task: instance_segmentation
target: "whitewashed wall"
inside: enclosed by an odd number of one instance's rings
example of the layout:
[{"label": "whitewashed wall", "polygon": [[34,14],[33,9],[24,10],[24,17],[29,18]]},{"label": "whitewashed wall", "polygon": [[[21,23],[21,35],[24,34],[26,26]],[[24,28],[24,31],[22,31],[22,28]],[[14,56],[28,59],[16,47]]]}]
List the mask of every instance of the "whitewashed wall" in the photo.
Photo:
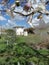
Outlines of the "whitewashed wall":
[{"label": "whitewashed wall", "polygon": [[28,36],[28,32],[26,31],[24,31],[24,36]]},{"label": "whitewashed wall", "polygon": [[24,29],[25,28],[16,28],[16,35],[23,35]]},{"label": "whitewashed wall", "polygon": [[16,35],[21,35],[28,36],[28,32],[23,30],[25,29],[23,28],[19,27],[21,28],[17,27],[19,28],[14,28],[15,32],[16,30]]}]

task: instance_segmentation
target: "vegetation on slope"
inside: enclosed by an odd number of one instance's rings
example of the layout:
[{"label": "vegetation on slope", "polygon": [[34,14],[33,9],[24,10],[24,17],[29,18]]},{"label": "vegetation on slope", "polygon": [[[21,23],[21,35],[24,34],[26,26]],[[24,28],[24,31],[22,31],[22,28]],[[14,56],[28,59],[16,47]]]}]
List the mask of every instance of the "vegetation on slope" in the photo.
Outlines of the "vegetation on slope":
[{"label": "vegetation on slope", "polygon": [[[49,50],[48,49],[39,49],[37,50],[36,48],[33,47],[34,44],[36,46],[38,42],[38,44],[41,43],[41,40],[39,38],[41,37],[36,35],[29,35],[30,36],[24,37],[24,36],[17,36],[13,38],[11,37],[11,38],[8,37],[9,36],[9,34],[7,36],[5,35],[6,36],[2,35],[1,39],[0,39],[0,65],[17,65],[20,64],[20,65],[33,65],[34,64],[34,65],[49,65]],[[10,43],[8,42],[8,45],[6,40],[8,39],[8,41],[11,39]],[[13,39],[16,40],[15,42],[14,41],[12,42]],[[13,34],[11,35],[12,36]],[[6,38],[8,38],[6,39]],[[11,38],[12,38],[12,39]],[[15,39],[14,38],[15,38]]]}]

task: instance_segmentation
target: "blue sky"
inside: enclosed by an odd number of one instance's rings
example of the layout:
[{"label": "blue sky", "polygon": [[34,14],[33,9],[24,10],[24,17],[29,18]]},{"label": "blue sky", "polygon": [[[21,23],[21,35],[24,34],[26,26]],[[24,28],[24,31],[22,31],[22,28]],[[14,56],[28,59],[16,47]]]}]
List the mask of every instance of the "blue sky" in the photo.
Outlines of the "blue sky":
[{"label": "blue sky", "polygon": [[[15,20],[13,20],[13,22],[11,23],[8,22],[9,19],[11,21],[11,19],[10,19],[11,17],[9,15],[6,14],[6,15],[4,15],[5,13],[2,13],[2,15],[0,16],[0,18],[2,18],[2,20],[0,19],[0,24],[1,26],[9,26],[9,27],[12,26],[12,24],[15,24],[15,25],[13,25],[13,26],[24,26],[24,27],[30,27],[30,25],[28,23],[26,23],[26,17],[23,18],[23,17],[20,17],[20,19],[19,18],[16,18]],[[10,4],[14,3],[14,0],[10,0]],[[0,9],[3,9],[4,7],[2,7],[0,6]],[[1,0],[0,0],[1,1]],[[3,15],[3,16],[2,15]],[[3,18],[4,17],[4,18]]]},{"label": "blue sky", "polygon": [[[27,18],[26,17],[16,16],[15,19],[11,20],[11,17],[10,16],[6,14],[7,15],[3,15],[4,14],[6,13],[2,13],[2,15],[1,14],[0,17],[0,25],[1,25],[8,28],[9,27],[15,26],[19,26],[30,27],[30,26],[27,22]],[[10,0],[10,4],[14,3],[14,0]],[[49,10],[49,3],[46,7],[47,10]],[[3,9],[4,7],[0,5],[0,9]],[[0,0],[1,3],[2,0]],[[22,6],[24,3],[21,5]],[[37,16],[36,14],[35,16]],[[17,17],[17,18],[16,19],[16,17]]]}]

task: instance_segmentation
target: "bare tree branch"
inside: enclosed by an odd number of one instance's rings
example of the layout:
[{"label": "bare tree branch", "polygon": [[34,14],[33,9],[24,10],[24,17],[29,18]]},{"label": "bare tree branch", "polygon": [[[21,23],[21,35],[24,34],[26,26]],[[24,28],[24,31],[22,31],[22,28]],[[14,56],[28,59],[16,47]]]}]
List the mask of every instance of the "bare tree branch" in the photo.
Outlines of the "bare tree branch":
[{"label": "bare tree branch", "polygon": [[[32,11],[32,12],[24,14],[23,12],[19,12],[13,11],[13,12],[21,15],[22,16],[30,16],[32,14],[33,15],[38,12],[39,13],[47,15],[49,15],[49,11],[41,11],[37,9],[35,10]],[[3,11],[4,12],[8,12],[5,10],[0,10],[0,12]]]},{"label": "bare tree branch", "polygon": [[15,11],[13,12],[21,15],[24,16],[30,16],[32,14],[33,16],[35,12],[33,10],[32,12],[28,14],[24,14],[20,12],[15,12]]}]

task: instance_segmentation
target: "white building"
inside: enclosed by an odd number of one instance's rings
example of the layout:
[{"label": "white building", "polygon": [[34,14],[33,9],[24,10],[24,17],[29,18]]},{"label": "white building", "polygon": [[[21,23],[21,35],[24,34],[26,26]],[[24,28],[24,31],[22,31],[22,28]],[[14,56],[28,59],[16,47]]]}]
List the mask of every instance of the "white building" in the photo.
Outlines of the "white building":
[{"label": "white building", "polygon": [[24,36],[28,36],[28,31],[24,31]]},{"label": "white building", "polygon": [[28,33],[23,26],[17,26],[15,27],[14,28],[15,32],[16,30],[16,35],[21,35],[28,36]]},{"label": "white building", "polygon": [[23,29],[26,29],[22,26],[17,26],[15,27],[14,28],[15,32],[16,30],[16,35],[21,35],[28,36],[28,32]]},{"label": "white building", "polygon": [[16,35],[21,35],[28,36],[28,34],[34,34],[33,30],[35,29],[31,28],[25,28],[22,26],[17,26],[13,28],[16,32]]},{"label": "white building", "polygon": [[14,28],[15,32],[16,30],[16,35],[23,35],[24,31],[24,27],[22,26],[17,26],[15,27]]}]

